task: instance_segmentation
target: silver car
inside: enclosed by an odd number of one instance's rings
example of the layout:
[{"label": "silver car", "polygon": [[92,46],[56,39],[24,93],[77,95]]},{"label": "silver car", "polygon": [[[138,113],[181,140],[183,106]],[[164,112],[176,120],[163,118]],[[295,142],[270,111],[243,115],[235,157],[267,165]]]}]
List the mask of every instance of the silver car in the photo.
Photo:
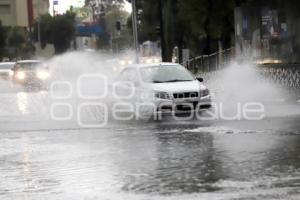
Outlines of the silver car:
[{"label": "silver car", "polygon": [[38,60],[23,60],[16,62],[16,63],[12,70],[13,70],[13,82],[20,85],[27,86],[32,86],[45,87],[46,84],[50,77],[48,66],[45,65],[42,61]]},{"label": "silver car", "polygon": [[[118,86],[115,92],[118,93],[119,100],[128,101],[139,105],[143,104],[154,105],[152,107],[154,112],[163,113],[183,113],[205,109],[209,109],[211,106],[211,99],[210,92],[206,86],[203,83],[203,78],[197,78],[184,67],[178,64],[170,63],[158,63],[156,64],[142,64],[129,66],[122,70],[118,78]],[[140,107],[142,106],[135,106],[135,108]]]},{"label": "silver car", "polygon": [[0,77],[7,80],[11,78],[13,74],[12,68],[13,68],[15,63],[13,62],[4,62],[0,63]]}]

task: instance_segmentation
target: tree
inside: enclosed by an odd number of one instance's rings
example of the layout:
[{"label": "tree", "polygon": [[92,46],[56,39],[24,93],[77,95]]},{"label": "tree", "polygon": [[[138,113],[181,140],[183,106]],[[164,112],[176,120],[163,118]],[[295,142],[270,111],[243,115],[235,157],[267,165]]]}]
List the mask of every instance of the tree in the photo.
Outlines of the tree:
[{"label": "tree", "polygon": [[[186,48],[190,49],[192,55],[209,54],[218,50],[218,42],[221,41],[223,47],[228,49],[232,44],[232,36],[234,32],[234,19],[233,17],[235,4],[235,0],[153,0],[139,0],[137,3],[138,10],[142,10],[138,17],[140,19],[139,30],[139,43],[148,40],[154,41],[160,39],[156,29],[160,24],[158,3],[160,1],[162,5],[163,37],[165,41],[165,60],[171,61],[172,49],[177,45],[179,49]],[[131,26],[131,21],[127,23]]]},{"label": "tree", "polygon": [[[165,38],[161,38],[163,31],[164,31],[160,26],[160,18],[162,18],[165,16],[161,16],[162,12],[161,11],[162,6],[160,7],[161,6],[163,1],[159,0],[141,0],[136,2],[137,10],[138,31],[138,35],[139,43],[143,43],[145,41],[161,41],[161,44],[166,44],[163,42]],[[132,18],[131,16],[128,20],[127,24],[130,29],[132,29]],[[165,48],[162,48],[162,53],[164,53]],[[163,34],[165,36],[169,38],[167,34]],[[168,57],[171,57],[171,53],[170,56]]]},{"label": "tree", "polygon": [[25,42],[25,38],[24,33],[23,34],[19,27],[12,27],[9,34],[8,39],[8,45],[11,47],[18,48]]},{"label": "tree", "polygon": [[86,7],[90,7],[93,13],[94,24],[95,23],[96,23],[102,27],[104,31],[104,34],[98,36],[97,41],[97,47],[100,48],[110,48],[110,44],[109,41],[110,37],[113,37],[117,34],[114,34],[115,24],[116,20],[119,20],[124,17],[126,19],[129,15],[123,10],[122,9],[124,5],[124,0],[113,0],[115,1],[107,0],[85,0],[85,5]]},{"label": "tree", "polygon": [[[117,7],[115,7],[108,11],[105,16],[105,22],[106,26],[105,27],[106,31],[110,34],[112,40],[112,44],[114,47],[115,45],[118,50],[121,48],[128,48],[129,45],[131,45],[131,33],[127,27],[128,26],[123,26],[127,21],[128,16],[129,18],[129,13],[122,9]],[[119,22],[120,28],[119,32],[116,26],[117,22]]]},{"label": "tree", "polygon": [[227,48],[231,46],[231,36],[234,32],[234,18],[233,18],[235,3],[233,0],[221,1],[223,0],[179,0],[178,6],[179,12],[179,17],[183,24],[185,29],[187,30],[185,34],[187,46],[191,47],[192,51],[196,54],[209,54],[218,50],[218,41],[221,41],[223,47]]},{"label": "tree", "polygon": [[34,38],[37,42],[38,40],[38,32],[40,29],[40,40],[42,48],[46,47],[47,42],[53,44],[55,49],[55,53],[58,54],[62,53],[66,51],[70,48],[71,41],[74,39],[75,35],[75,14],[71,12],[67,12],[66,14],[60,15],[52,16],[48,14],[42,15],[40,16],[39,21],[35,23],[34,30]]},{"label": "tree", "polygon": [[[39,41],[42,48],[46,48],[44,47],[48,44],[46,43],[52,43],[52,29],[51,29],[53,17],[49,14],[43,14],[45,15],[40,15],[34,26],[33,36],[36,41],[41,40]],[[40,32],[39,34],[38,32],[39,30]],[[40,34],[40,39],[39,36],[38,36]]]},{"label": "tree", "polygon": [[119,8],[123,6],[124,2],[124,0],[113,0],[115,1],[107,0],[101,0],[103,1],[95,0],[85,0],[85,6],[89,6],[96,7],[97,5],[102,6],[104,7],[106,11],[108,11],[112,9],[113,8],[119,7],[117,8]]},{"label": "tree", "polygon": [[137,19],[138,17],[138,28],[139,42],[143,42],[148,40],[153,41],[157,41],[159,38],[159,36],[156,29],[159,27],[159,20],[158,16],[159,14],[158,5],[158,1],[156,0],[148,0],[144,1],[137,1],[137,6],[138,14]]},{"label": "tree", "polygon": [[26,40],[27,37],[26,32],[25,30],[19,27],[11,27],[8,33],[7,40],[7,45],[8,53],[10,58],[23,58],[23,59],[31,57],[34,50],[34,49],[28,40]]},{"label": "tree", "polygon": [[5,54],[5,50],[6,42],[5,43],[6,37],[6,32],[3,26],[2,27],[2,23],[0,19],[0,61],[1,61]]},{"label": "tree", "polygon": [[67,14],[62,15],[58,15],[54,16],[51,25],[51,30],[52,42],[54,46],[56,55],[57,54],[62,53],[68,50],[70,47],[71,42],[75,35],[75,14],[70,12],[65,13]]}]

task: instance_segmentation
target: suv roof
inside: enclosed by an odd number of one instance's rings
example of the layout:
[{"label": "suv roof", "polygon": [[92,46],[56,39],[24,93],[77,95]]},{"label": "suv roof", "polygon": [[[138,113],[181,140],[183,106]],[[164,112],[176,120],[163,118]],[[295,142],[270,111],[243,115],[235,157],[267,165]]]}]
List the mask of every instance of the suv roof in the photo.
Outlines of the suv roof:
[{"label": "suv roof", "polygon": [[158,63],[151,63],[147,64],[149,63],[145,64],[144,63],[140,64],[136,64],[128,65],[128,67],[140,68],[143,67],[159,66],[168,66],[172,65],[176,66],[174,65],[180,65],[177,63],[165,62],[162,62]]}]

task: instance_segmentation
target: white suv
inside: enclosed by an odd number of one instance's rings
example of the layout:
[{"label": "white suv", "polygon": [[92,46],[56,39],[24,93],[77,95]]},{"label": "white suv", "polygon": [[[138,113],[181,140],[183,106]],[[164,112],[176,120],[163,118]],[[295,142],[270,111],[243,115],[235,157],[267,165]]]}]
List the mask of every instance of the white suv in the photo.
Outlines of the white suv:
[{"label": "white suv", "polygon": [[129,66],[122,70],[117,80],[117,87],[115,87],[115,92],[119,98],[118,101],[134,103],[143,106],[133,106],[136,108],[147,107],[144,105],[149,105],[154,112],[165,113],[175,112],[176,113],[196,111],[211,108],[211,98],[210,93],[206,86],[202,84],[203,80],[202,78],[197,78],[184,67],[178,64],[170,63],[158,63],[156,64],[138,64]]}]

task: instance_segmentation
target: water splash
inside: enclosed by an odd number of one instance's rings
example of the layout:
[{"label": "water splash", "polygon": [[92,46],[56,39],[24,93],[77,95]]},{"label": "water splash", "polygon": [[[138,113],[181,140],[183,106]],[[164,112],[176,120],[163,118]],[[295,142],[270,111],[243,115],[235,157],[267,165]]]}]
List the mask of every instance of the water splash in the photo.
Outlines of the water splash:
[{"label": "water splash", "polygon": [[218,105],[222,104],[223,112],[229,115],[237,114],[238,104],[244,104],[249,102],[262,104],[264,107],[264,112],[267,117],[278,117],[294,115],[300,115],[299,104],[291,103],[286,101],[292,96],[286,90],[271,82],[264,77],[260,68],[251,61],[242,61],[244,62],[233,61],[223,69],[204,76],[208,76],[208,83],[207,83],[213,92],[215,102]]}]

